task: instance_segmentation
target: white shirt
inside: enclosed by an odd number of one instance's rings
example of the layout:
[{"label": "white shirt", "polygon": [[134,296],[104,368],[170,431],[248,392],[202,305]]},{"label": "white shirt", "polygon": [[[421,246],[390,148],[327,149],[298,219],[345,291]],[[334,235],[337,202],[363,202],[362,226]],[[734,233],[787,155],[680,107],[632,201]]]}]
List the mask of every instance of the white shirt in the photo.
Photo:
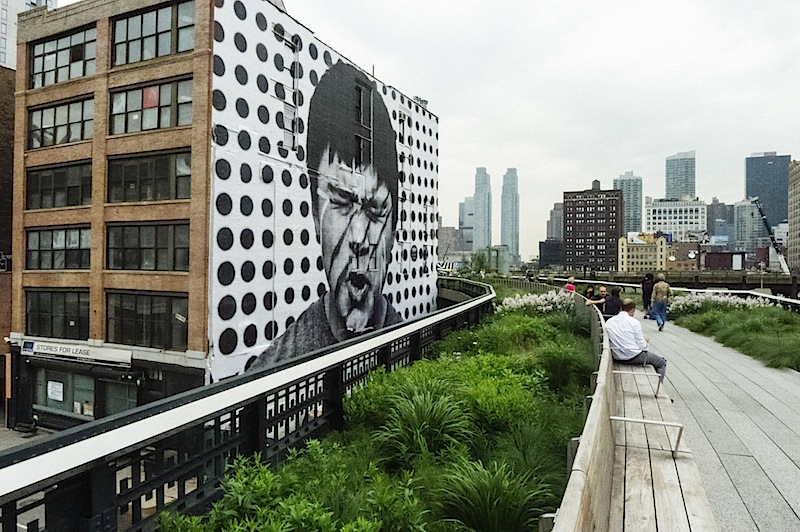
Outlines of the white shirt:
[{"label": "white shirt", "polygon": [[641,323],[624,311],[620,311],[620,313],[610,318],[605,322],[605,326],[613,356],[616,360],[630,360],[648,348],[648,345],[644,338]]}]

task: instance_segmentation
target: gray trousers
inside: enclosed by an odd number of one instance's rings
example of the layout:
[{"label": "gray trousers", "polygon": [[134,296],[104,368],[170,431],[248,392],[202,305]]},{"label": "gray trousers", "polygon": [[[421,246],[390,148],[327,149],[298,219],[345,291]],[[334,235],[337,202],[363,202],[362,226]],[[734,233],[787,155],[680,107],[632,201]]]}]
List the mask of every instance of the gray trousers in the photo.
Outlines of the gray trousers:
[{"label": "gray trousers", "polygon": [[662,383],[665,377],[667,362],[665,358],[647,351],[641,351],[639,354],[632,358],[627,360],[616,360],[621,363],[632,365],[644,365],[649,364],[653,366],[655,370],[660,376],[660,380]]}]

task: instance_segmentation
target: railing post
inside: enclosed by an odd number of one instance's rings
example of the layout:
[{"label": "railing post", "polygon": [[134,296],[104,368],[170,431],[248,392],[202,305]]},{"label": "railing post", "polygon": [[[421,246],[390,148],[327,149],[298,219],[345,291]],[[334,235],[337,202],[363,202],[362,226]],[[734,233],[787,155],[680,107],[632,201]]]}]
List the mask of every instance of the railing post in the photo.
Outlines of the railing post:
[{"label": "railing post", "polygon": [[571,472],[580,441],[580,436],[571,439],[567,444],[567,470],[568,476]]},{"label": "railing post", "polygon": [[556,514],[554,513],[544,513],[539,518],[539,532],[550,532],[554,529]]},{"label": "railing post", "polygon": [[392,344],[390,343],[379,348],[377,356],[377,363],[379,367],[383,367],[387,373],[391,371],[391,354]]},{"label": "railing post", "polygon": [[95,467],[89,472],[89,476],[91,499],[91,506],[92,516],[90,526],[92,532],[103,532],[111,530],[117,530],[117,513],[115,505],[116,483],[116,475],[114,469],[105,462]]},{"label": "railing post", "polygon": [[325,372],[323,379],[324,396],[323,403],[323,409],[328,425],[334,430],[338,430],[342,428],[344,423],[343,412],[343,396],[342,365],[337,365]]},{"label": "railing post", "polygon": [[412,363],[417,361],[421,359],[420,346],[420,338],[421,332],[417,331],[410,336],[409,357],[409,361]]},{"label": "railing post", "polygon": [[259,452],[263,453],[266,449],[266,400],[265,396],[260,396],[253,402],[246,406],[241,414],[241,425],[246,432],[244,436],[243,454],[249,454]]}]

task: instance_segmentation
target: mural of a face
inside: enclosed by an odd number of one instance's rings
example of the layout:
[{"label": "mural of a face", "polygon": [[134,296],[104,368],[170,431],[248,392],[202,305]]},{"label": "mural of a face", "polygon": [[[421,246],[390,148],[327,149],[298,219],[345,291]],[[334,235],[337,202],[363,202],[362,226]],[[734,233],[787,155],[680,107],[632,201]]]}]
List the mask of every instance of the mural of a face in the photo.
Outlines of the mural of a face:
[{"label": "mural of a face", "polygon": [[323,264],[328,282],[328,292],[325,296],[325,311],[333,333],[339,340],[383,325],[388,304],[382,293],[391,255],[396,220],[398,176],[396,141],[387,109],[374,85],[363,73],[350,65],[339,62],[331,67],[321,79],[311,100],[308,127],[308,156],[314,218],[322,249]]},{"label": "mural of a face", "polygon": [[385,301],[381,295],[389,261],[393,238],[391,225],[393,208],[391,193],[372,165],[354,168],[355,162],[344,163],[336,153],[331,158],[327,149],[318,167],[319,176],[315,206],[317,229],[321,242],[324,265],[329,286],[326,303],[326,312],[334,334],[345,330],[349,333],[360,333],[380,323],[386,310]]}]

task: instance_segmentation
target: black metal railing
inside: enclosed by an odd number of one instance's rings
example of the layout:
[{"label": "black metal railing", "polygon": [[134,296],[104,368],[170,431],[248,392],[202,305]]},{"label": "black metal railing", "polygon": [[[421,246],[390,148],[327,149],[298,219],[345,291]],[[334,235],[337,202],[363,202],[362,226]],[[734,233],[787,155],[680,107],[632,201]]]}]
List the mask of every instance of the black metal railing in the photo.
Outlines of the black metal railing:
[{"label": "black metal railing", "polygon": [[410,364],[425,355],[432,343],[450,331],[479,323],[484,316],[491,313],[494,291],[489,285],[453,278],[441,278],[438,287],[468,294],[471,299],[407,324],[400,324],[311,354],[293,364],[236,377],[58,433],[40,443],[0,453],[0,525],[2,532],[32,531],[142,531],[155,529],[157,514],[165,509],[188,512],[202,508],[219,496],[219,487],[226,468],[238,454],[261,453],[262,459],[276,465],[285,458],[289,449],[306,439],[322,435],[343,425],[342,399],[352,387],[364,382],[370,370],[382,366],[389,371]]}]

